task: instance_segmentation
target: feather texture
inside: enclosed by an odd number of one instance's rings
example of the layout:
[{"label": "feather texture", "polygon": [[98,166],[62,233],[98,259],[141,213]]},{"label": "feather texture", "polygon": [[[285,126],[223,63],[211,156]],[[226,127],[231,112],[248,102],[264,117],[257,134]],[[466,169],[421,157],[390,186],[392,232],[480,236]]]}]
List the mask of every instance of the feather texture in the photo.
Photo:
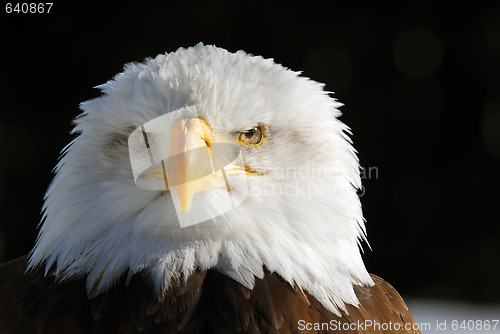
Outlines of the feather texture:
[{"label": "feather texture", "polygon": [[[143,63],[126,65],[124,72],[100,87],[103,96],[82,104],[83,115],[75,120],[77,137],[66,150],[56,170],[57,174],[47,193],[44,208],[44,220],[37,243],[30,257],[29,269],[45,264],[47,269],[54,268],[58,282],[83,277],[90,296],[94,297],[112,287],[123,274],[144,271],[161,295],[174,280],[185,280],[197,270],[216,269],[248,288],[252,288],[256,279],[262,278],[264,267],[310,293],[328,309],[338,314],[348,304],[357,305],[358,301],[352,286],[373,284],[359,253],[359,244],[364,238],[364,224],[361,207],[356,191],[360,187],[359,166],[355,152],[346,134],[348,127],[338,120],[340,104],[325,92],[322,85],[261,57],[251,56],[243,52],[230,53],[218,47],[201,45],[148,59]],[[245,163],[259,174],[248,176],[248,197],[232,210],[198,225],[180,228],[170,193],[140,189],[134,182],[128,153],[127,138],[132,130],[148,121],[190,105],[212,128],[216,137],[237,142],[238,134],[258,124],[264,125],[266,136],[262,144],[256,148],[240,146]],[[221,205],[219,192],[207,191],[195,196],[215,208]]]},{"label": "feather texture", "polygon": [[[34,270],[24,274],[26,256],[0,266],[0,326],[0,333],[111,333],[303,333],[420,333],[412,317],[400,296],[388,283],[376,276],[371,276],[375,283],[374,287],[356,287],[355,291],[360,301],[359,307],[349,306],[338,316],[329,311],[315,298],[307,293],[303,295],[279,276],[266,270],[262,279],[256,279],[254,290],[250,290],[228,277],[215,270],[197,270],[183,283],[171,285],[160,299],[144,273],[138,273],[129,280],[122,276],[109,290],[95,298],[87,299],[84,279],[73,280],[60,284],[55,284],[53,276],[44,278],[43,270]],[[377,322],[380,326],[391,323],[398,330],[386,330],[376,327]],[[374,324],[360,327],[369,320]]]}]

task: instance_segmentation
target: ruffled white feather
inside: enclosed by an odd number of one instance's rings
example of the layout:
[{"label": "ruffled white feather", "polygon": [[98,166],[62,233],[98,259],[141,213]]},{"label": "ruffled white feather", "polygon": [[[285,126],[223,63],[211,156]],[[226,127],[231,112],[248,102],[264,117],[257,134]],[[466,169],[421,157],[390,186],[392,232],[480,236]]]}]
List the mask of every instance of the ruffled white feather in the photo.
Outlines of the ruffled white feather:
[{"label": "ruffled white feather", "polygon": [[[338,120],[340,103],[329,97],[322,85],[274,63],[272,59],[251,56],[241,51],[233,54],[216,47],[199,45],[149,59],[143,63],[126,65],[124,72],[100,87],[104,95],[82,104],[83,116],[76,119],[75,131],[80,135],[67,149],[56,169],[57,173],[46,195],[43,226],[30,259],[29,269],[45,262],[46,269],[55,266],[59,281],[86,276],[89,296],[94,296],[106,290],[122,275],[144,270],[161,294],[174,280],[187,278],[193,270],[215,268],[249,288],[262,276],[264,267],[310,293],[337,315],[347,304],[358,305],[352,285],[373,285],[360,256],[359,244],[365,233],[361,206],[356,191],[361,185],[358,160],[347,135],[348,128]],[[179,227],[170,195],[140,189],[134,184],[126,143],[116,139],[127,136],[127,131],[163,114],[193,104],[217,133],[231,133],[245,130],[257,124],[267,124],[271,132],[266,145],[244,150],[246,163],[257,171],[265,171],[264,175],[248,177],[249,194],[246,200],[235,209],[210,221],[184,228]],[[215,190],[197,194],[217,207],[218,195]],[[325,177],[323,170],[334,171]]]}]

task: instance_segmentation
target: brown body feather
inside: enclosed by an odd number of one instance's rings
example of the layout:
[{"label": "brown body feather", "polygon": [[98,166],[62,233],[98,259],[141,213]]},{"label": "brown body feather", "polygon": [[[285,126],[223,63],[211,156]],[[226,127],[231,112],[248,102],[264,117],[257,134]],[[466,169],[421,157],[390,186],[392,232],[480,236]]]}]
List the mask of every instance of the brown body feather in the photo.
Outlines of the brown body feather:
[{"label": "brown body feather", "polygon": [[[57,284],[52,277],[45,277],[43,268],[25,273],[27,257],[22,257],[0,265],[0,333],[215,333],[386,333],[390,332],[405,333],[420,333],[411,328],[414,321],[404,302],[392,286],[382,279],[373,275],[375,287],[355,287],[360,303],[359,307],[349,306],[340,318],[327,310],[313,297],[298,291],[276,274],[267,272],[263,279],[257,279],[253,290],[249,290],[215,270],[199,271],[191,275],[185,283],[169,289],[161,300],[151,289],[144,275],[137,274],[127,281],[124,277],[106,292],[93,299],[87,299],[84,279],[79,279]],[[350,324],[348,330],[334,330],[341,328],[343,323]],[[400,330],[392,331],[376,325],[393,327]],[[373,321],[370,327],[365,320]]]}]

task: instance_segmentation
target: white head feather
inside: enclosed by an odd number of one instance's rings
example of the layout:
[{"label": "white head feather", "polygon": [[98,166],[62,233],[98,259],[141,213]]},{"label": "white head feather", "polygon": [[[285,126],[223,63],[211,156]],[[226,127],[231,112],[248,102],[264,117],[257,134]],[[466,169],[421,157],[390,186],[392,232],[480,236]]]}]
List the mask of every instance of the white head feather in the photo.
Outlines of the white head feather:
[{"label": "white head feather", "polygon": [[[359,304],[352,285],[373,285],[360,256],[359,243],[365,236],[361,206],[356,191],[361,185],[358,160],[347,136],[348,128],[338,120],[340,104],[323,91],[323,86],[262,57],[253,57],[241,51],[232,54],[218,47],[199,45],[147,60],[143,63],[126,65],[124,72],[100,87],[104,95],[82,104],[83,114],[76,119],[74,132],[80,134],[66,149],[56,169],[57,174],[47,193],[44,208],[44,223],[30,260],[29,269],[45,262],[46,270],[54,266],[58,280],[86,277],[89,297],[107,290],[120,276],[144,270],[161,294],[175,278],[184,279],[197,268],[204,269],[215,268],[249,288],[253,287],[255,277],[262,277],[264,267],[312,294],[328,309],[336,313],[345,308],[344,303]],[[194,106],[216,133],[238,133],[261,123],[269,127],[267,142],[256,148],[241,148],[246,154],[245,163],[255,170],[267,172],[248,177],[249,197],[235,209],[203,223],[183,228],[179,226],[170,194],[139,189],[133,180],[127,145],[127,137],[133,129],[157,117],[186,106]],[[207,191],[208,200],[216,207],[218,199]]]}]

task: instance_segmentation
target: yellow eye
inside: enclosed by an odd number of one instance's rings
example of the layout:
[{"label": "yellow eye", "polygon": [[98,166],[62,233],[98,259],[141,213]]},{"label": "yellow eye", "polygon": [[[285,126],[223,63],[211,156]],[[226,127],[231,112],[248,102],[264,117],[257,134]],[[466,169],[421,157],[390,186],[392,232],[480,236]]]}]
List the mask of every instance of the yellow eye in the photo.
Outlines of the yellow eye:
[{"label": "yellow eye", "polygon": [[238,138],[238,141],[246,145],[251,146],[258,146],[262,143],[263,139],[263,131],[261,127],[257,126],[247,131],[241,132]]}]

